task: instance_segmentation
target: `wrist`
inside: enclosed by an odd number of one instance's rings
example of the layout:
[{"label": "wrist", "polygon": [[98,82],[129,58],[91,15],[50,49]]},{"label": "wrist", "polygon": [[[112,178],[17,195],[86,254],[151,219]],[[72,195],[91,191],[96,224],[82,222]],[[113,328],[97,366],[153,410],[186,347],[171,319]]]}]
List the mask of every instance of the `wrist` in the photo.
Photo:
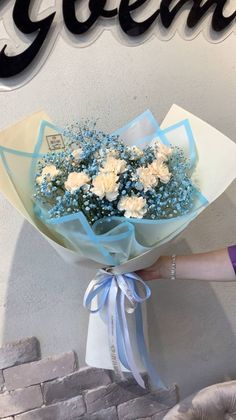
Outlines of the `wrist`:
[{"label": "wrist", "polygon": [[170,277],[171,272],[172,260],[171,256],[163,256],[161,257],[160,258],[160,277],[164,279],[169,279]]}]

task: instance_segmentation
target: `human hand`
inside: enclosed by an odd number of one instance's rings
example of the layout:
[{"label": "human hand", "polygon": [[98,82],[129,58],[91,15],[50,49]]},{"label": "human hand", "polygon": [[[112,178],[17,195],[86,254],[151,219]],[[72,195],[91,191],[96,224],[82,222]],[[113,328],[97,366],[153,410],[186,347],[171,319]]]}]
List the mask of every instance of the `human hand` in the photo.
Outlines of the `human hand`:
[{"label": "human hand", "polygon": [[171,257],[167,256],[161,256],[156,260],[154,264],[147,268],[142,270],[140,270],[136,273],[145,281],[147,281],[160,279],[169,278],[170,274],[171,261]]},{"label": "human hand", "polygon": [[[235,271],[227,248],[222,248],[224,249],[214,251],[187,255],[178,255],[176,262],[175,278],[179,279],[213,281],[235,281]],[[143,280],[147,281],[161,279],[170,279],[172,270],[172,256],[161,256],[154,264],[147,268],[139,271],[137,273]]]}]

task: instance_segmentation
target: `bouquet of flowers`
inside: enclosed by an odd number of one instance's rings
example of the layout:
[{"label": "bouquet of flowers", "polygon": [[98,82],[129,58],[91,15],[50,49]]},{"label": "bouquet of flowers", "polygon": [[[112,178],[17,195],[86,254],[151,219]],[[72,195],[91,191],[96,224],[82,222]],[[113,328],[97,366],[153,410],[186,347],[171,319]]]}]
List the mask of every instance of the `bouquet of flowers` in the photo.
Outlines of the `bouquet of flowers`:
[{"label": "bouquet of flowers", "polygon": [[[150,361],[145,341],[141,305],[150,295],[150,289],[134,271],[150,265],[161,253],[168,242],[177,235],[211,202],[220,195],[235,177],[236,160],[234,143],[205,123],[180,108],[173,106],[164,123],[167,127],[161,129],[151,113],[147,111],[116,132],[108,134],[97,130],[96,124],[78,122],[64,129],[59,128],[51,123],[45,115],[38,113],[12,128],[0,133],[0,151],[2,159],[2,189],[14,205],[38,228],[65,259],[81,264],[92,264],[99,269],[94,280],[90,284],[85,294],[84,303],[91,313],[88,334],[86,363],[94,366],[112,368],[121,378],[123,370],[131,371],[138,383],[145,386],[139,371],[143,365],[156,386],[163,386]],[[35,130],[39,128],[38,139],[35,145]],[[221,164],[227,161],[227,169]]]},{"label": "bouquet of flowers", "polygon": [[118,138],[83,127],[79,127],[79,133],[73,131],[69,134],[72,138],[63,152],[48,153],[38,164],[35,182],[35,197],[40,205],[48,209],[48,215],[52,220],[81,212],[85,215],[87,220],[90,225],[106,217],[116,216],[120,217],[158,220],[181,216],[189,212],[193,206],[194,196],[194,187],[188,174],[190,166],[181,149],[176,147],[167,147],[161,141],[154,139],[150,145],[146,146],[143,150],[136,146],[127,146]]}]

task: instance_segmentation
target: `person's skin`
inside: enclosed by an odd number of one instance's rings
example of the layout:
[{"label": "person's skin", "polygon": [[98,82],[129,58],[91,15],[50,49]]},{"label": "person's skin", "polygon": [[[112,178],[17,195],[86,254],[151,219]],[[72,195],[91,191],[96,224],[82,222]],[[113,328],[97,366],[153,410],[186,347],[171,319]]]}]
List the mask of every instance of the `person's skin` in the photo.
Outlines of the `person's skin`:
[{"label": "person's skin", "polygon": [[[209,281],[235,281],[236,277],[233,266],[231,262],[227,248],[219,250],[205,253],[187,255],[182,255],[176,256],[176,279],[195,279]],[[162,256],[151,266],[146,269],[138,271],[138,275],[145,281],[160,279],[166,279],[170,278],[171,266],[171,256]]]}]

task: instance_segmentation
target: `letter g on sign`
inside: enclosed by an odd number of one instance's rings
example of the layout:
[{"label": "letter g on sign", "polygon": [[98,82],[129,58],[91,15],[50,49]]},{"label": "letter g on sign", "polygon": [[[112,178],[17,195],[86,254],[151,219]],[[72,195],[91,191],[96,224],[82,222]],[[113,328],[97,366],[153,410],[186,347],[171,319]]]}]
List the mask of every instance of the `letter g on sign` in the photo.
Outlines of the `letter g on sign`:
[{"label": "letter g on sign", "polygon": [[56,12],[53,13],[47,17],[39,21],[32,21],[29,17],[29,11],[31,0],[16,0],[15,5],[13,11],[13,19],[16,26],[23,34],[31,34],[39,31],[36,37],[29,47],[24,51],[17,55],[10,55],[12,56],[6,55],[7,45],[4,46],[0,53],[0,78],[8,78],[16,75],[20,73],[28,67],[32,62],[38,54],[44,43],[50,29],[55,16]]}]

